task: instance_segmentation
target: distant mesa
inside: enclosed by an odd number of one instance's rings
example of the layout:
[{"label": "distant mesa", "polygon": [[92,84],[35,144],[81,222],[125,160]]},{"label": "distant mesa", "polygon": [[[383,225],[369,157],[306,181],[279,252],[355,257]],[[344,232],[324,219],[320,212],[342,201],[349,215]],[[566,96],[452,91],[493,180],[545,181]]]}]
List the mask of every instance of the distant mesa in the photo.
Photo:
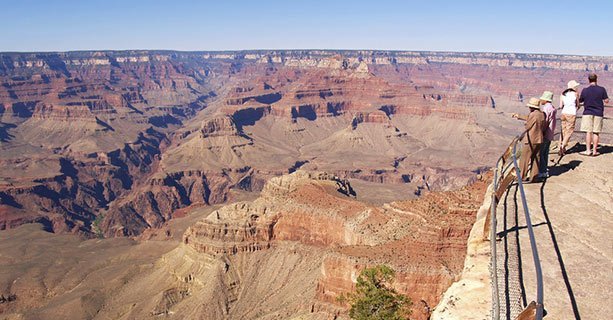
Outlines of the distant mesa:
[{"label": "distant mesa", "polygon": [[[475,180],[475,169],[487,166],[518,126],[498,113],[515,111],[525,97],[535,95],[544,89],[562,88],[568,79],[582,79],[586,70],[601,72],[606,87],[611,58],[528,54],[379,51],[274,50],[223,52],[187,52],[130,50],[48,53],[0,53],[0,213],[0,227],[9,228],[35,221],[47,221],[49,231],[73,232],[92,237],[99,233],[108,236],[137,235],[150,228],[158,228],[172,219],[175,211],[193,206],[225,203],[232,191],[259,192],[269,179],[299,169],[316,172],[323,170],[344,179],[352,179],[368,190],[378,186],[388,191],[362,193],[370,201],[401,199],[423,194],[423,190],[451,190]],[[61,169],[68,163],[73,169],[69,175]]]}]

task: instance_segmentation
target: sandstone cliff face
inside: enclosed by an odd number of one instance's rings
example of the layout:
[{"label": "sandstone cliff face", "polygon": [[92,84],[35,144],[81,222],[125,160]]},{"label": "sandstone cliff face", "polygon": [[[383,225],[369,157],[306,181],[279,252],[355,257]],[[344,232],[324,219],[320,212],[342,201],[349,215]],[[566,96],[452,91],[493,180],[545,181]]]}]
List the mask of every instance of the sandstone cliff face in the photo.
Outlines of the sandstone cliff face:
[{"label": "sandstone cliff face", "polygon": [[311,50],[292,50],[290,51],[263,51],[241,52],[218,54],[206,54],[202,56],[206,59],[223,60],[238,60],[243,59],[268,64],[282,64],[286,66],[306,68],[304,67],[338,69],[351,67],[356,68],[362,65],[401,65],[405,64],[416,65],[449,64],[468,65],[481,65],[491,67],[533,68],[543,68],[577,70],[607,71],[613,62],[609,57],[594,57],[566,55],[506,53],[470,53],[448,52],[406,52],[398,51],[390,52],[369,50],[349,51]]},{"label": "sandstone cliff face", "polygon": [[97,317],[120,318],[166,317],[179,319],[192,318],[285,318],[323,319],[346,318],[346,306],[340,305],[336,299],[339,294],[353,289],[355,278],[364,267],[384,263],[397,270],[396,289],[409,295],[415,303],[414,319],[428,319],[429,307],[437,303],[439,295],[457,275],[463,258],[465,238],[482,191],[481,182],[457,192],[430,193],[414,201],[375,206],[357,201],[352,185],[331,173],[297,171],[292,174],[271,178],[262,189],[261,196],[257,200],[234,203],[213,211],[200,207],[200,220],[189,216],[177,223],[196,221],[177,241],[171,240],[178,226],[166,226],[164,230],[151,230],[150,235],[159,232],[166,241],[154,240],[140,241],[126,238],[79,240],[73,236],[50,235],[30,225],[3,232],[3,270],[7,270],[0,279],[3,295],[16,295],[17,300],[1,306],[9,315],[46,319],[55,317],[86,316],[95,313]]},{"label": "sandstone cliff face", "polygon": [[[314,312],[337,314],[344,308],[335,300],[340,294],[352,290],[359,273],[365,267],[382,263],[390,265],[397,270],[396,289],[410,296],[415,303],[414,314],[416,319],[427,319],[430,307],[436,306],[440,297],[462,269],[466,240],[484,190],[485,182],[479,182],[460,191],[444,193],[429,193],[420,200],[387,204],[382,207],[375,207],[353,200],[353,188],[345,181],[327,173],[312,173],[298,171],[292,174],[271,179],[263,188],[261,197],[252,202],[241,202],[226,206],[214,212],[188,229],[183,238],[183,244],[202,254],[219,259],[235,256],[245,259],[260,252],[284,250],[292,243],[314,247],[323,254],[313,299],[307,308]],[[298,267],[290,264],[286,268]],[[241,305],[240,299],[234,304]]]},{"label": "sandstone cliff face", "polygon": [[[260,175],[240,162],[240,157],[233,152],[226,154],[221,149],[228,147],[248,146],[252,143],[242,133],[232,118],[227,116],[221,116],[201,122],[197,130],[184,132],[176,137],[179,141],[191,137],[190,141],[168,151],[155,166],[157,170],[153,172],[120,201],[113,203],[106,212],[102,227],[107,236],[130,235],[138,235],[146,229],[159,227],[173,217],[173,213],[178,209],[197,204],[213,205],[224,202],[229,189],[236,186],[245,189],[258,188]],[[209,166],[190,167],[188,164],[205,157]]]},{"label": "sandstone cliff face", "polygon": [[4,145],[0,162],[4,167],[0,189],[2,210],[5,214],[0,225],[5,228],[32,221],[40,221],[48,225],[48,229],[56,232],[70,231],[92,235],[101,224],[93,225],[94,220],[103,218],[101,212],[117,199],[128,193],[152,169],[167,139],[168,129],[175,126],[201,108],[209,92],[197,93],[203,89],[200,75],[193,74],[187,75],[179,64],[171,65],[167,59],[128,59],[120,61],[95,53],[81,57],[77,54],[70,58],[66,54],[20,55],[2,54],[0,100],[2,105],[0,117],[11,131],[2,134]]},{"label": "sandstone cliff face", "polygon": [[[325,246],[348,244],[354,241],[357,236],[353,233],[345,231],[340,232],[336,226],[344,223],[343,216],[329,213],[319,214],[317,210],[318,205],[331,203],[340,200],[332,197],[322,198],[302,197],[304,193],[325,188],[336,190],[349,196],[355,193],[347,182],[327,173],[311,173],[297,171],[291,175],[272,178],[263,188],[261,198],[252,203],[239,203],[227,206],[215,211],[211,215],[188,230],[184,236],[184,242],[199,252],[218,255],[257,251],[270,248],[273,240],[299,241],[305,244]],[[277,201],[286,201],[286,206],[277,205]]]},{"label": "sandstone cliff face", "polygon": [[48,226],[50,232],[75,232],[87,234],[91,232],[92,224],[96,217],[95,213],[126,193],[134,183],[134,177],[147,172],[147,168],[155,161],[155,156],[160,153],[158,148],[164,137],[152,131],[132,143],[114,152],[67,157],[57,157],[47,160],[47,165],[41,167],[37,162],[41,159],[18,159],[1,161],[7,166],[25,166],[24,173],[13,172],[4,184],[0,185],[0,194],[4,205],[12,206],[18,209],[17,215],[6,209],[7,214],[0,224],[1,229],[9,228],[27,222],[40,222]]}]

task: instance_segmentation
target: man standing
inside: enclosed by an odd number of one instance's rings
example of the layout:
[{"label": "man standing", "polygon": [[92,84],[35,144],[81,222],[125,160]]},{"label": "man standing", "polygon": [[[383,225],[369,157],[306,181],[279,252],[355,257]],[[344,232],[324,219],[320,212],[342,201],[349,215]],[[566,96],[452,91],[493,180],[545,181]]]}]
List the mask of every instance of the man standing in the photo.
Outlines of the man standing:
[{"label": "man standing", "polygon": [[581,123],[581,131],[586,132],[586,151],[581,153],[581,154],[589,156],[597,156],[599,155],[598,151],[599,135],[602,129],[602,124],[604,113],[604,104],[609,102],[609,98],[606,91],[603,87],[597,85],[597,74],[592,73],[588,76],[589,86],[583,89],[580,95],[579,101],[584,103],[584,110]]},{"label": "man standing", "polygon": [[[535,182],[537,177],[539,167],[539,156],[544,133],[545,121],[544,113],[539,110],[539,99],[535,98],[531,98],[529,102],[526,106],[530,108],[530,112],[527,118],[525,126],[527,132],[524,138],[524,145],[520,159],[521,179],[526,182]],[[517,114],[513,114],[513,118],[523,119],[524,117]],[[528,173],[530,170],[530,177],[528,177]]]},{"label": "man standing", "polygon": [[539,178],[546,178],[549,176],[548,171],[548,166],[550,147],[551,142],[554,138],[554,134],[556,126],[556,109],[552,104],[553,96],[553,92],[549,91],[545,91],[540,98],[541,109],[545,115],[544,137],[540,152],[539,173]]}]

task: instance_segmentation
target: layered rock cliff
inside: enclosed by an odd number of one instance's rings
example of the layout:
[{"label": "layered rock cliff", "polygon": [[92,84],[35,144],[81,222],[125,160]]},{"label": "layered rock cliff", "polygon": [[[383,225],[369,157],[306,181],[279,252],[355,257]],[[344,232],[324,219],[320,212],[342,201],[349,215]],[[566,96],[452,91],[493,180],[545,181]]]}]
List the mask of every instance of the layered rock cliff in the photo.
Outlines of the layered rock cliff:
[{"label": "layered rock cliff", "polygon": [[313,171],[324,170],[346,179],[355,179],[393,189],[401,187],[408,191],[399,198],[415,197],[428,190],[449,190],[466,184],[494,160],[498,150],[520,126],[500,113],[522,105],[522,100],[545,89],[561,90],[569,79],[583,79],[587,70],[601,72],[603,85],[608,86],[611,58],[521,54],[299,50],[291,51],[197,52],[152,51],[105,51],[50,53],[0,53],[0,229],[34,221],[46,222],[49,230],[79,232],[85,235],[135,235],[172,219],[175,210],[193,205],[224,203],[230,190],[260,191],[267,179],[300,169]]},{"label": "layered rock cliff", "polygon": [[[378,208],[355,200],[355,192],[348,182],[330,174],[298,171],[292,174],[271,179],[264,187],[260,197],[252,202],[241,202],[226,206],[213,212],[209,216],[190,227],[183,237],[183,245],[205,256],[226,262],[226,273],[236,268],[247,274],[251,268],[247,262],[260,255],[273,255],[296,245],[307,246],[320,253],[320,272],[314,279],[317,284],[309,294],[311,298],[299,305],[291,304],[286,308],[295,312],[342,314],[344,307],[335,299],[341,294],[352,290],[360,270],[374,264],[387,264],[397,270],[396,288],[414,301],[414,319],[427,319],[431,308],[437,304],[441,295],[462,269],[466,241],[477,209],[482,199],[485,183],[480,181],[460,191],[444,193],[429,193],[419,200],[390,203]],[[229,316],[247,307],[249,293],[248,284],[236,283],[236,300],[228,302]],[[296,277],[303,271],[299,265],[287,260],[283,267],[292,270],[289,277]]]}]

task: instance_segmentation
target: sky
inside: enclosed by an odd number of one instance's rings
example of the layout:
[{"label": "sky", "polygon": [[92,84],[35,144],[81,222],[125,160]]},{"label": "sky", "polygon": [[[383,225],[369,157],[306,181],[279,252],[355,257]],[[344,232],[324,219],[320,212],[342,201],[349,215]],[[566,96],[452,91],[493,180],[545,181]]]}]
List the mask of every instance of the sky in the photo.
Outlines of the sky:
[{"label": "sky", "polygon": [[155,0],[0,0],[0,51],[40,51],[166,49],[188,51],[205,50],[282,49],[364,49],[487,52],[551,53],[613,56],[613,0],[578,1],[498,0],[484,1],[396,0],[353,1],[247,0],[190,1],[186,0],[159,1]]}]

